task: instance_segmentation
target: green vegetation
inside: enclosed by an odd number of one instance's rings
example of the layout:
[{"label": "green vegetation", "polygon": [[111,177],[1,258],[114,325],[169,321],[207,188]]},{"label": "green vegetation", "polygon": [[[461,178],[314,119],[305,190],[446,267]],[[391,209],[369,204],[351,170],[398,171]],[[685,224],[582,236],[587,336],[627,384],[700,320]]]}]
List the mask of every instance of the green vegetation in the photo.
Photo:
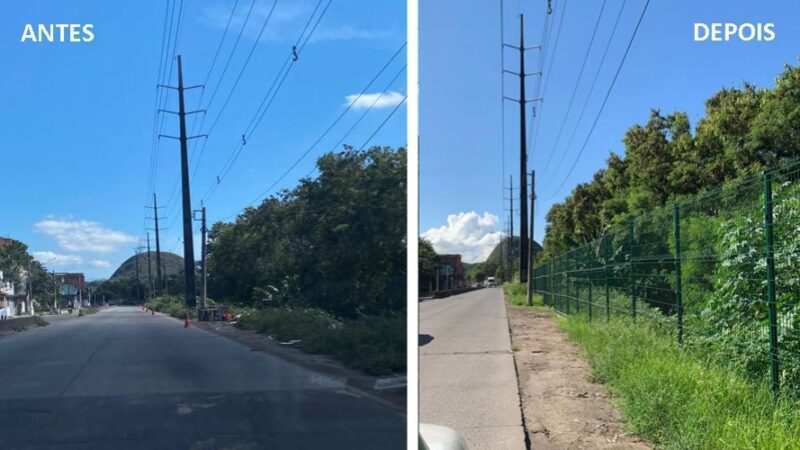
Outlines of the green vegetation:
[{"label": "green vegetation", "polygon": [[[485,261],[469,265],[465,270],[465,276],[468,280],[472,280],[477,282],[482,281],[487,277],[494,276],[498,281],[506,279],[508,274],[503,273],[507,266],[507,260],[510,251],[512,260],[513,272],[518,275],[519,269],[519,236],[511,238],[505,236],[495,247]],[[536,259],[542,251],[542,247],[537,242],[533,242],[533,249]]]},{"label": "green vegetation", "polygon": [[800,447],[800,402],[786,398],[775,401],[768,384],[749,381],[734,370],[704,363],[705,357],[701,348],[680,351],[673,336],[656,327],[649,326],[644,322],[632,327],[630,319],[614,318],[609,324],[599,320],[589,324],[584,317],[570,316],[558,320],[561,326],[584,351],[591,363],[597,381],[605,383],[618,400],[624,419],[630,430],[660,447],[674,449],[788,449]]},{"label": "green vegetation", "polygon": [[[527,285],[518,282],[513,283],[507,283],[502,286],[505,296],[507,302],[516,306],[527,307]],[[532,294],[532,301],[533,307],[539,307],[543,306],[543,298],[541,294]]]},{"label": "green vegetation", "polygon": [[[759,89],[747,83],[741,89],[723,89],[706,101],[706,115],[692,128],[686,114],[652,111],[646,124],[632,126],[624,136],[625,158],[612,154],[591,182],[578,185],[563,202],[548,211],[544,254],[536,268],[535,285],[545,304],[569,315],[561,325],[586,351],[598,376],[619,396],[625,419],[635,432],[665,448],[797,448],[800,444],[800,287],[800,140],[800,68],[787,66],[770,89]],[[774,304],[768,294],[767,255],[774,257]],[[768,204],[772,210],[770,226],[765,222]],[[774,242],[771,251],[766,250],[767,236]],[[771,330],[777,345],[769,346]]]},{"label": "green vegetation", "polygon": [[[148,264],[152,267],[153,275],[155,277],[157,266],[157,256],[155,251],[149,252],[149,263],[148,260],[148,253],[144,252],[130,257],[117,268],[110,278],[110,280],[115,280],[123,278],[132,279],[136,277],[136,264],[138,259],[140,273],[146,276],[147,272]],[[184,268],[184,261],[181,256],[168,252],[162,252],[160,256],[162,269],[162,276],[166,277],[182,275]]]},{"label": "green vegetation", "polygon": [[92,315],[97,313],[98,311],[98,309],[97,308],[89,307],[83,307],[85,308],[81,308],[81,313],[84,315]]},{"label": "green vegetation", "polygon": [[15,240],[11,240],[5,244],[0,246],[0,271],[2,271],[6,280],[13,282],[18,289],[23,290],[22,276],[30,267],[32,294],[34,299],[51,298],[54,290],[54,281],[52,276],[43,264],[35,260],[28,250],[27,245]]},{"label": "green vegetation", "polygon": [[406,254],[406,150],[375,147],[363,152],[347,147],[344,152],[325,154],[316,161],[319,174],[315,179],[302,179],[298,186],[265,199],[258,207],[248,208],[231,223],[214,223],[209,235],[209,294],[223,302],[248,309],[238,322],[240,326],[271,335],[282,341],[301,339],[299,347],[308,352],[330,354],[349,366],[374,374],[405,372]]},{"label": "green vegetation", "polygon": [[547,213],[547,229],[544,243],[546,256],[555,255],[598,238],[612,228],[626,223],[630,219],[682,197],[714,188],[727,181],[758,172],[785,159],[800,156],[800,67],[786,66],[772,89],[761,89],[746,83],[740,88],[722,89],[705,102],[705,115],[692,130],[687,113],[677,112],[664,116],[659,110],[653,110],[646,124],[632,126],[624,136],[625,157],[610,154],[606,167],[597,172],[591,182],[579,184],[563,202],[554,205]]},{"label": "green vegetation", "polygon": [[[182,296],[173,295],[171,296],[164,296],[158,297],[149,302],[145,303],[148,308],[168,315],[175,318],[184,319],[188,313],[193,320],[197,315],[196,310],[187,308],[185,300]],[[209,301],[210,306],[214,304],[214,301]]]},{"label": "green vegetation", "polygon": [[432,245],[431,242],[424,238],[419,238],[418,249],[418,271],[419,287],[420,293],[430,293],[433,289],[435,283],[436,271],[436,264],[437,254]]},{"label": "green vegetation", "polygon": [[298,346],[306,352],[332,355],[347,365],[374,375],[382,375],[405,371],[406,361],[405,335],[406,323],[405,314],[390,314],[363,317],[350,320],[341,320],[319,309],[282,307],[264,309],[243,314],[237,324],[240,328],[250,329],[272,336],[279,341],[301,340]]},{"label": "green vegetation", "polygon": [[317,308],[344,319],[403,311],[406,303],[406,151],[375,147],[364,152],[347,148],[344,152],[324,154],[316,163],[320,174],[314,179],[303,179],[298,186],[266,199],[258,207],[245,209],[233,223],[215,223],[210,232],[208,286],[210,295],[222,301],[255,307],[290,306],[300,308]]},{"label": "green vegetation", "polygon": [[[142,253],[131,257],[124,262],[119,267],[109,279],[90,282],[89,286],[92,290],[96,298],[104,298],[108,301],[120,302],[124,304],[138,304],[137,295],[142,299],[148,298],[148,253]],[[183,295],[184,276],[183,260],[180,256],[163,251],[161,255],[162,271],[162,281],[163,285],[157,293],[161,296],[178,296]],[[156,276],[157,258],[155,252],[151,251],[149,255],[153,283],[156,284]],[[138,259],[140,275],[138,281],[136,277],[136,263]],[[197,276],[196,285],[196,292],[200,289],[200,280]]]}]

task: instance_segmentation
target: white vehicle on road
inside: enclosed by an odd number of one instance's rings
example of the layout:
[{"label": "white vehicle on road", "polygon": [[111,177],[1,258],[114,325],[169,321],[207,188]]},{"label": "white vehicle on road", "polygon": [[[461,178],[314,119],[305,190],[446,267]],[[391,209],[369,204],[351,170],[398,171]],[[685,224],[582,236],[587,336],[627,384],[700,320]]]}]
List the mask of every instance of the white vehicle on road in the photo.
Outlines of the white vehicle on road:
[{"label": "white vehicle on road", "polygon": [[489,287],[495,287],[496,285],[495,278],[493,277],[488,277],[486,280],[486,286]]}]

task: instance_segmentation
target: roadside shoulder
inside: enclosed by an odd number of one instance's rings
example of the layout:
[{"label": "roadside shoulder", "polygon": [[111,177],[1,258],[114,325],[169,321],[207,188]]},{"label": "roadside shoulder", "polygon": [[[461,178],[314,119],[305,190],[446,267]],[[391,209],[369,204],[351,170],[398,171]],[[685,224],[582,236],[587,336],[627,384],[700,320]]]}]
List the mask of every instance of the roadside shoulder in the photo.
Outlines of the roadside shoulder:
[{"label": "roadside shoulder", "polygon": [[522,405],[531,448],[591,448],[646,449],[651,448],[638,437],[626,433],[618,411],[611,405],[611,397],[603,385],[591,381],[591,369],[588,363],[581,355],[578,346],[571,342],[554,321],[551,313],[540,309],[520,307],[506,304],[515,360],[517,367]]}]

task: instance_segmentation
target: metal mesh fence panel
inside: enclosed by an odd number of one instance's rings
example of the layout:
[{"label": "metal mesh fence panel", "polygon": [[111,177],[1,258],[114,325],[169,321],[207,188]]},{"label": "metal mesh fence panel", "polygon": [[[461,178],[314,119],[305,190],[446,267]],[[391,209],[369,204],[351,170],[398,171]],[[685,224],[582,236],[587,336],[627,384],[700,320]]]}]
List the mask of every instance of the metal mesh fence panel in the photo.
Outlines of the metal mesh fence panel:
[{"label": "metal mesh fence panel", "polygon": [[794,159],[756,175],[745,177],[636,217],[587,244],[538,262],[533,272],[534,288],[545,304],[564,314],[584,316],[589,321],[606,321],[621,318],[654,326],[674,337],[680,348],[690,348],[712,362],[730,367],[757,381],[769,382],[775,392],[800,393],[800,160]]}]

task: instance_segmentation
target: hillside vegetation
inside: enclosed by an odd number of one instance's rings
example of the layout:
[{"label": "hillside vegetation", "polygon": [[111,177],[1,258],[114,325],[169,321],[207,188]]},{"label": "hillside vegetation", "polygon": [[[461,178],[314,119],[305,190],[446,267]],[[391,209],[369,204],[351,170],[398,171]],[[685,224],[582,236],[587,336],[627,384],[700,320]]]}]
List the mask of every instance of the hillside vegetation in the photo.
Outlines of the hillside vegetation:
[{"label": "hillside vegetation", "polygon": [[624,157],[613,153],[608,158],[606,167],[595,173],[591,181],[577,185],[563,202],[553,205],[546,217],[545,255],[557,255],[571,248],[596,239],[609,230],[624,223],[629,219],[685,196],[711,189],[733,179],[755,173],[776,164],[784,158],[800,156],[800,68],[787,66],[777,78],[774,88],[766,89],[747,83],[740,87],[722,89],[705,101],[705,114],[692,129],[687,113],[673,112],[665,115],[659,110],[652,110],[646,123],[632,126],[623,137]]},{"label": "hillside vegetation", "polygon": [[[149,256],[147,252],[132,256],[122,263],[110,277],[111,280],[116,280],[122,278],[136,278],[136,260],[138,259],[140,274],[147,274],[148,264],[148,255],[150,260],[149,263],[155,275],[157,268],[157,256],[154,250],[149,253]],[[162,251],[160,256],[162,269],[162,276],[176,276],[182,273],[184,269],[184,261],[181,256],[171,253]]]},{"label": "hillside vegetation", "polygon": [[[485,261],[472,264],[465,270],[467,279],[478,281],[482,280],[489,276],[495,276],[498,280],[503,279],[508,275],[504,271],[507,265],[507,260],[510,251],[515,275],[519,270],[520,237],[516,236],[510,238],[506,235],[494,248]],[[542,251],[542,247],[539,243],[534,241],[533,246],[534,258],[538,258]]]}]

